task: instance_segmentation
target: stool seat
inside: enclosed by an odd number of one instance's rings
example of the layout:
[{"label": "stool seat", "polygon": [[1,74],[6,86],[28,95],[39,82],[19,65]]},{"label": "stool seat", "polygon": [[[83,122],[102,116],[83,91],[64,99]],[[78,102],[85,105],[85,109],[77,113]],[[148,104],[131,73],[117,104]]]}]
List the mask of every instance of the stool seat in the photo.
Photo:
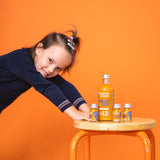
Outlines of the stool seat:
[{"label": "stool seat", "polygon": [[155,160],[155,138],[153,133],[151,129],[156,127],[156,120],[152,119],[144,118],[132,118],[134,119],[130,122],[123,122],[103,121],[91,122],[84,120],[74,120],[74,127],[79,129],[81,130],[77,132],[73,138],[71,142],[70,149],[70,160],[77,160],[77,147],[78,143],[83,136],[85,138],[84,147],[84,160],[90,160],[90,136],[95,135],[107,135],[105,134],[112,135],[120,135],[135,136],[140,138],[143,143],[145,157],[144,155],[145,160]]},{"label": "stool seat", "polygon": [[142,118],[133,118],[131,122],[119,122],[107,121],[103,121],[91,122],[83,120],[75,120],[74,123],[74,127],[80,129],[86,130],[103,131],[128,131],[143,130],[155,128],[156,124],[156,121],[154,119]]}]

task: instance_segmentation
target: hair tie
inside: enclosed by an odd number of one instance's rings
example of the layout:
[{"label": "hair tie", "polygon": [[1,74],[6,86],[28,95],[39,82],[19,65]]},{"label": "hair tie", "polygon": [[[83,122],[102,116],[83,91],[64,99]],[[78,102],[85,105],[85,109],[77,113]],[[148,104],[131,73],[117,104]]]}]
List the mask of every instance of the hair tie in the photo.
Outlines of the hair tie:
[{"label": "hair tie", "polygon": [[68,41],[67,45],[73,50],[75,50],[75,43],[73,41],[73,37],[68,37],[67,41]]}]

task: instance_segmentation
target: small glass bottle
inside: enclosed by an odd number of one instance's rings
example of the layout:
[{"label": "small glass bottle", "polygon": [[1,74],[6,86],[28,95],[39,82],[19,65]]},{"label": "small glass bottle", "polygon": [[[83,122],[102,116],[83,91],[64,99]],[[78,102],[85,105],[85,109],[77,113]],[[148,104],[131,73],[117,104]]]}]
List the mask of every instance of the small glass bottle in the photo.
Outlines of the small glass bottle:
[{"label": "small glass bottle", "polygon": [[114,104],[113,111],[113,121],[116,122],[121,122],[121,105],[119,104]]},{"label": "small glass bottle", "polygon": [[90,104],[90,116],[89,121],[94,122],[98,121],[98,113],[97,104]]},{"label": "small glass bottle", "polygon": [[104,74],[103,77],[103,84],[100,85],[98,92],[98,116],[100,121],[106,121],[106,120],[108,121],[113,120],[112,114],[113,110],[113,89],[111,85],[110,84],[110,75],[106,74]]},{"label": "small glass bottle", "polygon": [[123,121],[126,122],[132,121],[132,117],[131,104],[129,103],[125,103],[124,106],[123,117]]}]

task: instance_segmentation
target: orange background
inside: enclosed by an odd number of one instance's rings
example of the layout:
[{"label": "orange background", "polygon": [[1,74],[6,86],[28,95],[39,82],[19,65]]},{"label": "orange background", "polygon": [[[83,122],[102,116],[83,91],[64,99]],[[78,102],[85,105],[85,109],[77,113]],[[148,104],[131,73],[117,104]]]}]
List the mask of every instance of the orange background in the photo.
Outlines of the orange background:
[{"label": "orange background", "polygon": [[[159,131],[160,111],[159,93],[160,87],[160,77],[159,73],[160,69],[159,61],[160,57],[160,49],[159,45],[160,39],[160,4],[159,0],[137,0],[133,1],[127,0],[115,0],[111,1],[107,0],[83,0],[79,1],[71,0],[22,0],[1,0],[0,11],[0,19],[1,25],[0,36],[0,55],[4,54],[16,49],[32,45],[38,41],[49,32],[54,31],[60,31],[65,24],[75,24],[78,29],[78,33],[82,40],[81,49],[76,63],[70,74],[66,74],[65,78],[76,86],[85,99],[87,100],[88,104],[97,102],[97,90],[102,81],[102,74],[107,73],[111,74],[111,83],[114,89],[115,97],[115,103],[122,104],[128,102],[132,103],[133,117],[143,117],[157,119],[157,127],[153,130],[156,140],[156,159],[160,159],[159,145],[160,137]],[[73,122],[71,118],[63,114],[44,97],[32,89],[23,94],[11,105],[4,110],[0,116],[0,160],[49,160],[56,159],[60,160],[69,159],[69,145],[73,135],[78,131],[73,126]],[[142,144],[138,138],[119,136],[96,136],[91,139],[92,146],[91,148],[92,160],[103,159],[104,157],[107,159],[140,160],[144,157]],[[79,153],[79,159],[83,159],[83,141],[78,145]]]}]

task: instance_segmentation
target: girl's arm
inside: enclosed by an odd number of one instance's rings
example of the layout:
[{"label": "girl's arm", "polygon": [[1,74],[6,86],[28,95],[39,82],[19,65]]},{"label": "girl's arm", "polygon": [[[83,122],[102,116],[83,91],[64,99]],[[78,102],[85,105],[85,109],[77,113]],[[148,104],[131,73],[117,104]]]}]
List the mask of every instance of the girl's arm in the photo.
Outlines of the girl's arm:
[{"label": "girl's arm", "polygon": [[79,92],[74,85],[67,81],[59,75],[57,75],[57,76],[50,79],[47,79],[57,85],[60,89],[73,105],[74,106],[78,109],[79,109],[83,112],[88,112],[89,110],[89,108],[87,104],[86,103],[86,102]]},{"label": "girl's arm", "polygon": [[90,109],[88,105],[85,103],[84,103],[80,105],[79,110],[83,112],[87,112],[88,113]]}]

